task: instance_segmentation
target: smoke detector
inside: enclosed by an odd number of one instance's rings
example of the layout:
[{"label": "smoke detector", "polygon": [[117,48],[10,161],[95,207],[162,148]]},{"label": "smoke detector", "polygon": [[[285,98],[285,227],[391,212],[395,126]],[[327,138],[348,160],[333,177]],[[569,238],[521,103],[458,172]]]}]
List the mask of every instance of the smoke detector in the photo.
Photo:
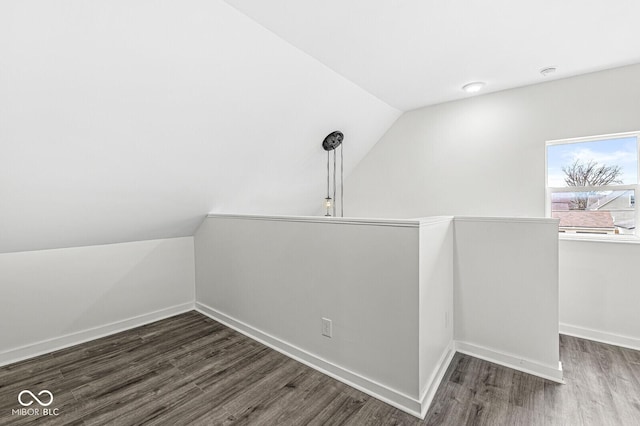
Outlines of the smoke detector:
[{"label": "smoke detector", "polygon": [[541,68],[540,73],[545,77],[549,76],[555,73],[557,69],[555,68],[557,67],[546,67],[542,69]]},{"label": "smoke detector", "polygon": [[461,89],[468,93],[475,93],[481,90],[486,84],[486,83],[477,81],[479,82],[473,82],[466,84]]}]

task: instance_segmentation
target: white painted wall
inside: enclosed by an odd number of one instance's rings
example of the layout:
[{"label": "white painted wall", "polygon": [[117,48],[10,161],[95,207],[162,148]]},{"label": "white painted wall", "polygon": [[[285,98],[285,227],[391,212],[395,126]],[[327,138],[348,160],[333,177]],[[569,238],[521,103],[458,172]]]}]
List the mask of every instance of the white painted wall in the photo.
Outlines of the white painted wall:
[{"label": "white painted wall", "polygon": [[454,281],[455,339],[460,351],[557,380],[562,380],[562,373],[559,367],[558,308],[558,222],[554,219],[506,219],[455,217],[455,277]]},{"label": "white painted wall", "polygon": [[561,240],[559,244],[560,248],[560,302],[561,306],[560,315],[561,332],[629,347],[640,350],[640,281],[636,273],[637,265],[640,258],[640,244],[609,243]]},{"label": "white painted wall", "polygon": [[453,341],[454,336],[453,315],[454,311],[453,300],[454,277],[453,260],[453,242],[454,226],[452,217],[421,218],[419,236],[419,362],[419,392],[423,410],[425,414],[454,352]]},{"label": "white painted wall", "polygon": [[[212,216],[205,221],[195,235],[197,307],[205,313],[335,376],[417,415],[421,414],[420,391],[426,391],[451,343],[451,328],[445,328],[443,310],[451,309],[452,277],[452,242],[451,219],[445,218],[422,228],[417,221],[373,222],[345,219],[312,218],[310,222],[293,218],[280,219]],[[321,336],[321,317],[333,320],[333,338]],[[420,234],[430,240],[419,244]],[[434,308],[434,312],[418,312]]]},{"label": "white painted wall", "polygon": [[179,238],[95,246],[0,254],[0,365],[88,340],[188,310],[193,309],[194,297],[194,254],[193,237]]},{"label": "white painted wall", "polygon": [[[197,310],[314,367],[418,416],[425,414],[455,349],[557,381],[563,380],[559,362],[558,315],[558,256],[557,219],[486,219],[438,217],[409,220],[388,220],[306,217],[231,216],[211,215],[201,226],[195,236]],[[322,317],[333,320],[333,339],[320,335]]]},{"label": "white painted wall", "polygon": [[310,215],[322,202],[326,170],[321,142],[328,133],[339,128],[345,135],[345,172],[349,172],[401,113],[267,30],[221,0],[127,0],[95,1],[1,0],[0,7],[0,252],[71,247],[192,235],[207,212],[250,212]]},{"label": "white painted wall", "polygon": [[640,123],[640,64],[486,95],[415,110],[404,114],[381,139],[347,179],[345,206],[353,216],[397,217],[418,217],[438,215],[507,216],[545,216],[545,142],[549,140],[639,130]]},{"label": "white painted wall", "polygon": [[[421,109],[404,114],[347,178],[345,205],[350,214],[380,217],[415,217],[446,214],[481,216],[545,216],[545,141],[549,140],[639,130],[640,123],[640,65],[630,66],[472,98]],[[637,263],[637,248],[630,245],[610,247],[605,243],[563,242],[560,247],[561,319],[563,323],[640,339],[640,330],[628,324],[640,324],[640,313],[623,271],[601,274],[598,282],[588,278],[589,285],[584,285],[585,277],[593,277],[594,260],[616,256],[615,265],[633,265]],[[606,294],[610,314],[603,314],[601,294]]]}]

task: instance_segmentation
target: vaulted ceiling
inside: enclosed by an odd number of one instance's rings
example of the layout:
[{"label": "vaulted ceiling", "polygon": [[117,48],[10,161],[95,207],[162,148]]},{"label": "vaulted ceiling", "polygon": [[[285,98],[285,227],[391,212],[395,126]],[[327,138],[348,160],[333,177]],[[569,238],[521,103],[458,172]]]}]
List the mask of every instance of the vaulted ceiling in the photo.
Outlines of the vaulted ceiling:
[{"label": "vaulted ceiling", "polygon": [[487,81],[487,92],[543,81],[539,68],[558,66],[557,78],[640,61],[640,26],[636,25],[640,4],[633,0],[606,1],[410,0],[309,1],[262,0],[126,0],[94,1],[4,0],[0,2],[0,253],[191,235],[207,212],[291,214],[317,214],[324,192],[326,157],[320,145],[325,135],[337,128],[345,133],[345,171],[347,175],[404,110],[467,96],[459,87],[472,80]]},{"label": "vaulted ceiling", "polygon": [[0,4],[0,252],[76,246],[190,235],[208,212],[312,214],[320,210],[326,179],[326,156],[320,145],[325,135],[338,128],[345,133],[345,169],[347,173],[377,141],[401,113],[221,1],[200,0],[172,1],[140,0],[88,1],[84,0],[46,1],[3,0]]},{"label": "vaulted ceiling", "polygon": [[[636,23],[640,12],[640,1],[636,0],[370,0],[269,0],[226,0],[231,4],[277,34],[386,102],[404,111],[469,96],[459,89],[466,83],[479,80],[487,83],[485,93],[640,62],[640,26]],[[540,73],[541,68],[557,66],[556,75],[545,79]]]}]

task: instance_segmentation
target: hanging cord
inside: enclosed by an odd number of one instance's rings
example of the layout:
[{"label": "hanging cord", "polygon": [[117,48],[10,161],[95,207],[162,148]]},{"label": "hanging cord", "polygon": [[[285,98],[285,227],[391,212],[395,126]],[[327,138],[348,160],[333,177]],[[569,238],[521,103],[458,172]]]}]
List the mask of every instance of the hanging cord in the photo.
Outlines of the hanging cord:
[{"label": "hanging cord", "polygon": [[333,150],[334,155],[333,156],[334,161],[333,168],[333,196],[334,200],[333,207],[333,215],[335,218],[336,214],[336,158],[335,147]]},{"label": "hanging cord", "polygon": [[340,146],[341,156],[341,162],[340,160],[341,166],[341,176],[340,174],[341,180],[341,190],[340,188],[341,200],[340,204],[341,206],[341,217],[344,217],[344,184],[343,177],[344,173],[343,158],[343,148],[344,144],[343,142]]},{"label": "hanging cord", "polygon": [[331,197],[330,196],[330,153],[331,152],[327,151],[327,198]]}]

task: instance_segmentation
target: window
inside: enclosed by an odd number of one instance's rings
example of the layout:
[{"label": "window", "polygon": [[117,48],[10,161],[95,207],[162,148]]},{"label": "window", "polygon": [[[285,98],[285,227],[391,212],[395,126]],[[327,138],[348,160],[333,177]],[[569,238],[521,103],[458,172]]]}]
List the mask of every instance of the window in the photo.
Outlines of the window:
[{"label": "window", "polygon": [[638,189],[638,143],[640,132],[552,141],[546,142],[547,184],[547,215],[560,220],[560,232],[566,234],[636,235],[637,214],[635,200]]}]

